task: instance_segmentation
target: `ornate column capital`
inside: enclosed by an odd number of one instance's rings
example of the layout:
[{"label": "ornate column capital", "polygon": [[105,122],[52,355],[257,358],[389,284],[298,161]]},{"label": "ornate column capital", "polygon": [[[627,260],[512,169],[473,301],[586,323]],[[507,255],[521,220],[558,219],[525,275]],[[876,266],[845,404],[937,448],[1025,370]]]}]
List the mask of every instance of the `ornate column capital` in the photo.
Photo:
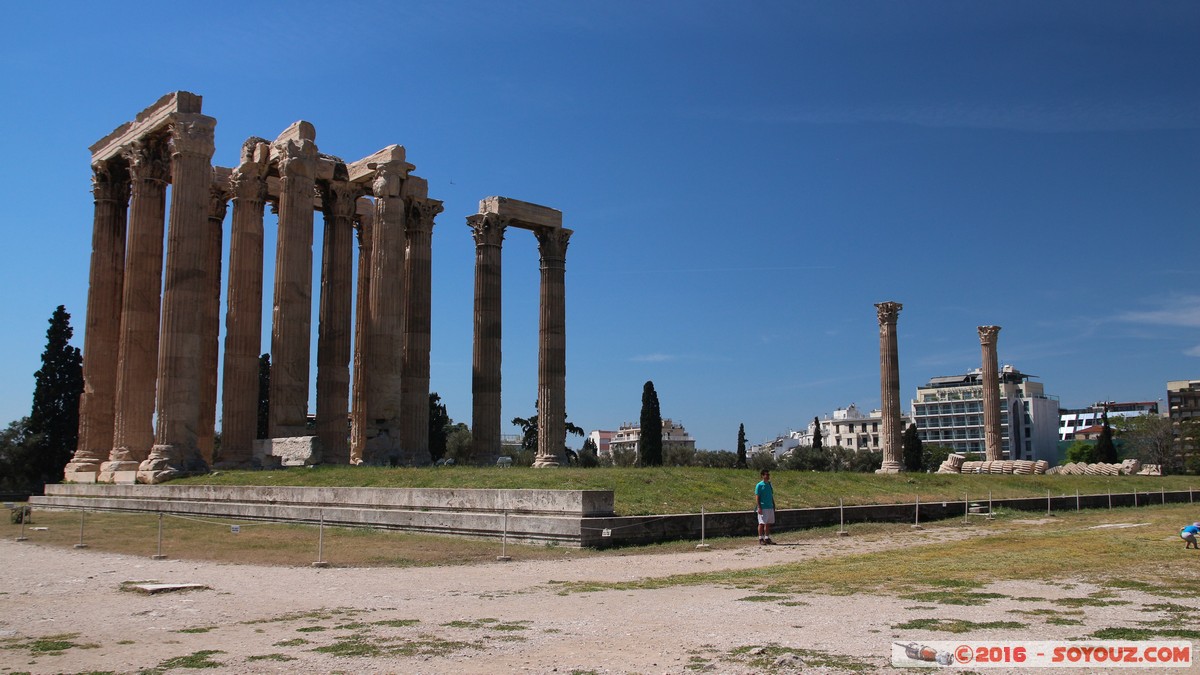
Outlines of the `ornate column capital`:
[{"label": "ornate column capital", "polygon": [[881,328],[886,325],[894,325],[897,321],[898,315],[904,306],[901,303],[889,301],[875,304],[877,311],[879,324]]},{"label": "ornate column capital", "polygon": [[494,214],[475,214],[467,217],[467,224],[472,230],[472,234],[477,247],[490,246],[500,247],[504,239],[504,234],[508,223]]},{"label": "ornate column capital", "polygon": [[172,122],[170,126],[169,144],[172,155],[195,155],[210,160],[215,150],[214,139],[215,119],[201,114],[191,113],[177,113],[172,116]]},{"label": "ornate column capital", "polygon": [[281,178],[315,178],[317,151],[315,143],[307,139],[295,140],[289,139],[276,145],[275,149]]},{"label": "ornate column capital", "polygon": [[96,202],[116,202],[122,204],[128,203],[130,196],[130,178],[128,165],[124,162],[111,159],[92,163],[93,174],[92,178],[94,198]]},{"label": "ornate column capital", "polygon": [[229,188],[232,199],[261,202],[266,202],[268,191],[266,177],[269,167],[270,144],[264,139],[257,137],[250,137],[242,145],[240,162],[230,176]]},{"label": "ornate column capital", "polygon": [[210,185],[209,198],[209,218],[219,222],[224,220],[227,210],[228,204],[231,194],[229,183],[217,180],[214,172],[214,179]]},{"label": "ornate column capital", "polygon": [[977,328],[981,344],[984,346],[995,346],[998,334],[1001,330],[1001,326],[988,325],[990,326],[980,326]]},{"label": "ornate column capital", "polygon": [[371,185],[372,195],[378,199],[400,197],[404,179],[407,177],[408,165],[402,161],[392,161],[370,165],[371,169],[375,170],[375,176]]},{"label": "ornate column capital", "polygon": [[132,179],[135,184],[141,182],[155,182],[165,184],[169,175],[169,160],[166,139],[160,136],[139,138],[131,143],[123,152]]},{"label": "ornate column capital", "polygon": [[322,202],[322,212],[327,217],[344,219],[348,222],[352,222],[356,215],[357,199],[360,195],[360,188],[355,184],[347,180],[334,179],[326,181],[319,181],[318,186]]},{"label": "ornate column capital", "polygon": [[539,227],[533,231],[539,243],[539,251],[543,265],[554,263],[561,265],[565,262],[565,257],[570,238],[574,231],[569,229],[554,227]]},{"label": "ornate column capital", "polygon": [[408,230],[418,230],[426,232],[432,232],[435,217],[444,210],[443,202],[439,200],[411,198],[408,205],[408,217],[406,225]]}]

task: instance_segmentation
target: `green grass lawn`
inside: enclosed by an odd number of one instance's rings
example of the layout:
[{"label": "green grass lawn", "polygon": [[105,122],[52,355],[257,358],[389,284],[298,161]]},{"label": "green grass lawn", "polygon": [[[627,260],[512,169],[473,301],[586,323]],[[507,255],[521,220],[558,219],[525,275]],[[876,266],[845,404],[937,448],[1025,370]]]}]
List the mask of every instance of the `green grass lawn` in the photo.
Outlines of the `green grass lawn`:
[{"label": "green grass lawn", "polygon": [[[337,487],[596,489],[614,491],[616,513],[623,515],[642,515],[752,510],[753,489],[758,480],[757,472],[747,469],[714,469],[693,467],[552,469],[469,467],[405,468],[321,466],[264,471],[230,471],[178,480],[169,484]],[[778,509],[826,506],[868,504],[911,503],[918,497],[923,501],[978,500],[1010,498],[1057,496],[1115,493],[1196,490],[1200,500],[1200,476],[1141,477],[979,475],[820,473],[776,470],[772,475]]]}]

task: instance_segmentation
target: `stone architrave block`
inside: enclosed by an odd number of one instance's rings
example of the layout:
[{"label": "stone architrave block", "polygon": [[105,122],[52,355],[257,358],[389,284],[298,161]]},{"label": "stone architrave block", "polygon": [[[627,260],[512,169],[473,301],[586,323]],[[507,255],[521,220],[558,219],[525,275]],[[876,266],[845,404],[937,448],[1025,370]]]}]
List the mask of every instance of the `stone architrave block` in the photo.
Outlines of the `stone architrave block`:
[{"label": "stone architrave block", "polygon": [[479,214],[496,214],[503,220],[507,220],[512,226],[524,229],[533,229],[541,227],[562,228],[562,212],[548,207],[500,196],[490,196],[480,201]]},{"label": "stone architrave block", "polygon": [[320,463],[322,456],[322,445],[316,436],[298,436],[272,439],[262,439],[254,441],[253,456],[262,466],[267,467],[275,465],[288,466],[306,466]]}]

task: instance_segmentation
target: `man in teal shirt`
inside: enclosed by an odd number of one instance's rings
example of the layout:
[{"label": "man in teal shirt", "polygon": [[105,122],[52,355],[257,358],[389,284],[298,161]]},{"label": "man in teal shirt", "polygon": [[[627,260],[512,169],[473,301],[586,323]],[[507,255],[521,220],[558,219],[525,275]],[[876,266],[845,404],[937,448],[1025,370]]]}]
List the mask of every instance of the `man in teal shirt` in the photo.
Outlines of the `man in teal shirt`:
[{"label": "man in teal shirt", "polygon": [[758,524],[759,545],[771,545],[775,544],[770,537],[770,528],[775,520],[775,505],[773,497],[773,490],[770,480],[770,472],[765,469],[761,471],[761,480],[755,488],[756,509]]}]

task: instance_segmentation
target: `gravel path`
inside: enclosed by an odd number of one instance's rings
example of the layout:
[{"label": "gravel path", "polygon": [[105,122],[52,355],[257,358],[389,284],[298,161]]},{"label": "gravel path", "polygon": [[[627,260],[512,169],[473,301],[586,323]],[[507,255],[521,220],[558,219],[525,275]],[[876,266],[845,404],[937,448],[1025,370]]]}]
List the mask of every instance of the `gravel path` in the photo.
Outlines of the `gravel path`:
[{"label": "gravel path", "polygon": [[[746,569],[860,552],[868,542],[873,548],[900,547],[988,534],[976,529],[932,529],[883,538],[842,538],[763,548],[749,541],[745,548],[656,555],[613,555],[560,562],[527,561],[425,568],[286,568],[142,558],[0,540],[0,648],[0,672],[174,671],[169,660],[211,650],[207,660],[220,664],[219,673],[382,672],[423,673],[659,673],[708,671],[721,673],[887,671],[893,641],[954,639],[947,633],[892,628],[900,622],[927,617],[1022,621],[1028,628],[973,631],[969,639],[1063,639],[1080,636],[1080,627],[1049,625],[1010,612],[1050,606],[1015,597],[1064,597],[1088,592],[1029,582],[1006,582],[987,589],[1012,596],[980,606],[934,606],[888,596],[830,596],[809,594],[764,598],[756,591],[711,585],[564,593],[560,582],[615,582],[693,572]],[[1154,618],[1141,611],[1139,602],[1163,602],[1130,594],[1131,604],[1088,608],[1088,619],[1107,626]],[[149,595],[121,589],[124,581],[204,584],[207,589]],[[60,652],[34,640],[66,635]]]}]

